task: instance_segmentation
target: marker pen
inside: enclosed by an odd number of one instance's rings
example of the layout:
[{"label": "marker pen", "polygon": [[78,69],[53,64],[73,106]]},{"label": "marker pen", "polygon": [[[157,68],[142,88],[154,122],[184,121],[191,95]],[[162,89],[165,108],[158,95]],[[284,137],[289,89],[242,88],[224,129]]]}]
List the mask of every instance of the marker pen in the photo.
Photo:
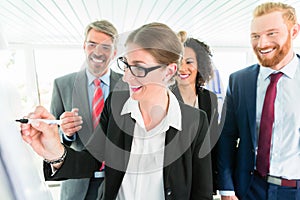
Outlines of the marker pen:
[{"label": "marker pen", "polygon": [[50,125],[50,124],[54,124],[61,125],[62,121],[61,120],[57,120],[41,119],[26,119],[22,118],[24,119],[20,119],[14,120],[17,122],[30,124],[34,121],[40,121],[46,123]]}]

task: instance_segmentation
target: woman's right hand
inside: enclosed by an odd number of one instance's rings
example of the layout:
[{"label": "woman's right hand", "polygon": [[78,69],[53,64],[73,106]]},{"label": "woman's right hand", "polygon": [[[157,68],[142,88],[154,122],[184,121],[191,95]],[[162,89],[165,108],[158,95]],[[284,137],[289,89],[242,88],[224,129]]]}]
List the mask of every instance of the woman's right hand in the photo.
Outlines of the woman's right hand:
[{"label": "woman's right hand", "polygon": [[[23,140],[31,146],[35,152],[45,159],[50,160],[55,160],[61,157],[64,152],[64,148],[60,141],[58,130],[58,126],[53,124],[49,125],[43,122],[39,121],[35,121],[31,124],[21,124],[21,132]],[[55,119],[55,117],[48,112],[45,108],[41,106],[37,106],[34,112],[30,113],[26,118],[33,119]]]}]

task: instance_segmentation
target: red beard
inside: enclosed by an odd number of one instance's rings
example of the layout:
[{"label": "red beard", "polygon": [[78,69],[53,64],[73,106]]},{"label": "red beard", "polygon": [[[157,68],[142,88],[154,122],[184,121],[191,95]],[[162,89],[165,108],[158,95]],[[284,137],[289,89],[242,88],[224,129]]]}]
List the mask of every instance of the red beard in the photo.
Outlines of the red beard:
[{"label": "red beard", "polygon": [[[286,41],[280,49],[280,46],[276,42],[275,47],[272,48],[275,50],[275,55],[271,58],[265,58],[262,54],[261,56],[260,50],[262,50],[261,48],[255,47],[254,46],[254,51],[261,65],[266,67],[270,67],[270,68],[277,65],[278,64],[283,60],[288,53],[291,47],[291,37],[289,33],[287,40]],[[270,47],[267,47],[263,49],[266,49]]]}]

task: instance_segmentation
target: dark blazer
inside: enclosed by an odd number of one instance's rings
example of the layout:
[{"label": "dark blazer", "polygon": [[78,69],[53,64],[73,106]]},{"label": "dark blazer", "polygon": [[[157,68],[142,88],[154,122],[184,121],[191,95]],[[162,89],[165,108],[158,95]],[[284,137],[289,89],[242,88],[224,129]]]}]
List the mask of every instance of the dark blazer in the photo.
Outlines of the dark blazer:
[{"label": "dark blazer", "polygon": [[[63,143],[66,144],[76,150],[80,150],[84,149],[84,144],[86,144],[93,132],[91,116],[88,97],[87,86],[87,82],[86,69],[60,77],[55,79],[53,89],[51,105],[50,112],[58,119],[62,113],[66,111],[71,111],[73,107],[79,108],[79,114],[83,119],[82,129],[76,133],[76,140],[72,142],[67,141],[62,138]],[[63,182],[61,186],[61,198],[64,199],[80,200],[84,199],[88,189],[90,178],[80,179],[73,180],[71,179]],[[110,79],[110,92],[116,87],[117,82],[121,79],[122,75],[115,72],[111,70]]]},{"label": "dark blazer", "polygon": [[[229,78],[229,82],[222,112],[222,118],[225,116],[224,123],[221,135],[217,146],[218,150],[219,188],[221,190],[229,190],[234,191],[239,199],[243,199],[247,194],[247,190],[253,179],[256,158],[255,153],[256,142],[258,142],[256,126],[256,115],[257,79],[259,72],[259,65],[256,64],[233,73]],[[300,59],[299,55],[296,56]]]},{"label": "dark blazer", "polygon": [[248,187],[253,177],[255,162],[255,143],[257,139],[256,132],[256,101],[257,79],[259,71],[259,65],[254,65],[236,72],[230,75],[228,88],[223,108],[222,114],[225,118],[225,120],[221,135],[218,144],[218,154],[219,184],[219,190],[230,190],[235,191],[237,197],[242,199],[245,195]]},{"label": "dark blazer", "polygon": [[[67,155],[64,163],[54,176],[51,177],[51,169],[49,165],[45,164],[44,173],[46,180],[61,180],[67,178],[80,178],[92,176],[95,169],[99,168],[99,162],[96,160],[106,160],[104,200],[115,199],[117,195],[123,179],[128,162],[133,138],[132,135],[134,128],[135,122],[130,116],[130,114],[120,115],[122,109],[125,102],[129,97],[128,92],[113,92],[105,103],[105,107],[101,115],[100,123],[101,128],[87,146],[88,151],[76,152],[74,150],[67,148]],[[171,127],[166,133],[165,144],[163,176],[164,181],[165,199],[187,200],[212,199],[212,188],[211,165],[210,154],[202,154],[206,152],[210,145],[207,135],[208,124],[205,112],[191,107],[179,102],[182,116],[182,132]],[[81,163],[86,163],[80,168],[76,166],[81,166]],[[201,119],[195,121],[194,118]],[[106,136],[106,140],[102,139]]]},{"label": "dark blazer", "polygon": [[[217,95],[214,93],[208,90],[203,88],[202,88],[197,89],[197,90],[199,109],[200,109],[206,112],[208,119],[210,129],[212,153],[211,152],[213,179],[213,189],[214,193],[216,193],[217,183],[217,173],[216,158],[217,154],[215,146],[219,137],[218,126],[218,102]],[[172,89],[172,91],[175,95],[179,101],[183,102],[183,99],[180,93],[179,89],[177,85],[175,85]]]},{"label": "dark blazer", "polygon": [[[199,109],[200,109],[206,112],[208,119],[209,124],[211,122],[217,125],[218,121],[218,110],[217,95],[214,93],[206,89],[202,88],[197,90],[198,99],[199,105]],[[171,90],[175,95],[179,101],[183,102],[183,100],[178,87],[176,84]]]}]

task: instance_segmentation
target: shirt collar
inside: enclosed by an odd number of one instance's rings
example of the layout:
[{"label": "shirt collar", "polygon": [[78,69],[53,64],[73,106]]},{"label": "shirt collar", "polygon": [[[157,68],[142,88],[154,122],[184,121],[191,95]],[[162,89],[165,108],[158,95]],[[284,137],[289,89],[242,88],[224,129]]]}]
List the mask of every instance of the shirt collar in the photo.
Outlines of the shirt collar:
[{"label": "shirt collar", "polygon": [[[292,79],[293,79],[294,76],[296,72],[297,68],[300,64],[299,58],[295,55],[294,55],[293,59],[285,66],[280,70],[279,71],[286,75],[288,77]],[[260,72],[259,72],[262,76],[263,80],[267,79],[272,73],[279,72],[268,67],[265,67],[261,66],[260,68]]]},{"label": "shirt collar", "polygon": [[[108,86],[110,85],[110,77],[111,71],[110,68],[107,72],[107,73],[100,77],[101,82]],[[88,80],[88,85],[91,85],[96,77],[92,74],[90,73],[88,69],[86,69],[86,73]]]},{"label": "shirt collar", "polygon": [[[169,101],[169,105],[167,114],[166,119],[168,126],[171,126],[176,129],[180,131],[182,130],[182,118],[181,111],[178,100],[177,99],[173,93],[169,90],[168,89]],[[130,97],[125,103],[121,112],[121,115],[123,115],[131,113],[131,117],[135,119],[141,126],[144,126],[138,104],[138,101],[134,100]]]}]

